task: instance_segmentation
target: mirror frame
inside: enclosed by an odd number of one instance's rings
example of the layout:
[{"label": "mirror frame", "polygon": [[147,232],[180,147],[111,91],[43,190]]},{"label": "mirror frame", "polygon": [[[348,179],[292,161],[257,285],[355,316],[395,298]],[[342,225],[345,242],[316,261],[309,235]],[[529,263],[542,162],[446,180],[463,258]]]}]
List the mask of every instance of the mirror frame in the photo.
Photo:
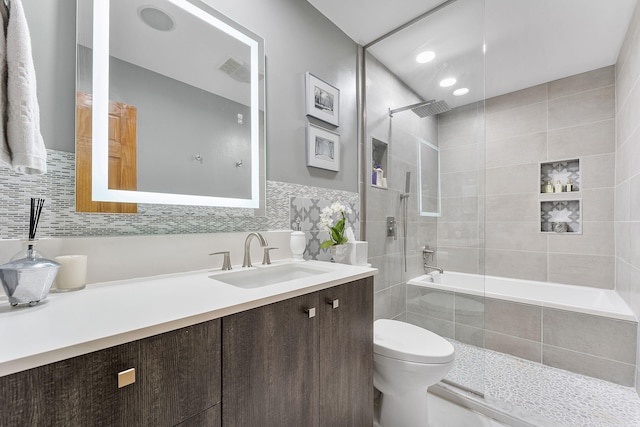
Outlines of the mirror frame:
[{"label": "mirror frame", "polygon": [[260,64],[260,54],[264,59],[264,40],[243,28],[248,35],[238,29],[238,24],[231,25],[219,18],[214,10],[200,2],[192,0],[166,0],[242,42],[250,48],[251,64],[251,168],[251,199],[246,199],[137,191],[131,190],[117,190],[108,188],[108,121],[109,89],[109,34],[110,0],[93,0],[93,64],[92,157],[92,199],[97,201],[198,206],[212,206],[259,209],[263,206],[265,181],[264,155],[261,148],[265,136],[260,134]]},{"label": "mirror frame", "polygon": [[[419,212],[420,216],[437,217],[441,217],[441,190],[440,167],[440,154],[439,147],[423,139],[418,138],[418,182],[419,186],[418,190],[419,206]],[[437,153],[438,174],[437,193],[437,212],[423,211],[423,200],[422,193],[423,195],[422,166],[421,162],[422,160],[422,153],[423,147],[433,150]]]}]

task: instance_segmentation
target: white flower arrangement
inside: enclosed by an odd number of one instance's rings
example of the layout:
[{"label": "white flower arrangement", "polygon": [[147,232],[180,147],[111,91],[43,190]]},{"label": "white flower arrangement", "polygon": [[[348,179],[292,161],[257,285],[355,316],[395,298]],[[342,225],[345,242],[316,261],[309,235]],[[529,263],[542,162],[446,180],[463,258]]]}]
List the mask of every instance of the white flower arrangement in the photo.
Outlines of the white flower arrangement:
[{"label": "white flower arrangement", "polygon": [[[346,214],[352,214],[352,209],[349,207],[337,202],[335,202],[330,206],[323,208],[320,217],[320,223],[327,231],[330,237],[329,239],[321,243],[321,248],[325,249],[331,246],[336,245],[346,244],[348,240],[346,236],[345,237]],[[338,221],[334,224],[334,215],[338,215]]]}]

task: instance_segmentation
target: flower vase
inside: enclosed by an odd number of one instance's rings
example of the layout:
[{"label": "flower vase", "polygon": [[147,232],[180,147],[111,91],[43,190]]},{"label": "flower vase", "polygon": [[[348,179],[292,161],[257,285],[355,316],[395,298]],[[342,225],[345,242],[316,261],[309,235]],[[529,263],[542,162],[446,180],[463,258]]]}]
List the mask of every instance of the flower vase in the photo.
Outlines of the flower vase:
[{"label": "flower vase", "polygon": [[342,263],[345,261],[347,254],[347,247],[346,243],[341,245],[334,245],[330,247],[331,258],[331,262]]}]

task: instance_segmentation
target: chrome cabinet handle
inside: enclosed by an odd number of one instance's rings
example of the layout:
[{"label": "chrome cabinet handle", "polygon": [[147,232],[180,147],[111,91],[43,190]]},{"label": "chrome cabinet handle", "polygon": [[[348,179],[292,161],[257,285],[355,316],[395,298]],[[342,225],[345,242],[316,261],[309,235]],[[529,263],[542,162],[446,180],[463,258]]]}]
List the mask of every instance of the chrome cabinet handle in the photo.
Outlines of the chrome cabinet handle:
[{"label": "chrome cabinet handle", "polygon": [[135,368],[131,368],[124,371],[118,373],[118,388],[122,388],[131,384],[135,383]]},{"label": "chrome cabinet handle", "polygon": [[339,308],[339,299],[332,299],[330,298],[326,300],[326,303],[332,306],[333,309],[335,309]]},{"label": "chrome cabinet handle", "polygon": [[314,307],[303,310],[307,313],[308,317],[308,318],[312,318],[316,316],[316,308]]}]

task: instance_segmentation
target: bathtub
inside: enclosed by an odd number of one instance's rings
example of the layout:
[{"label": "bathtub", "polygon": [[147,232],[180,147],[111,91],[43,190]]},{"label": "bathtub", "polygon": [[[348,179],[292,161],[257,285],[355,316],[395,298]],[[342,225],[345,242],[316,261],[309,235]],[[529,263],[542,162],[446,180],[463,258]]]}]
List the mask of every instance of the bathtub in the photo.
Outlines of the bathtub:
[{"label": "bathtub", "polygon": [[623,300],[614,290],[610,290],[546,282],[533,281],[481,275],[451,272],[440,274],[436,272],[418,277],[409,281],[408,284],[443,290],[527,304],[535,305],[629,321],[637,321],[636,317]]},{"label": "bathtub", "polygon": [[562,369],[632,387],[635,379],[638,323],[632,311],[615,291],[587,287],[450,272],[420,276],[407,282],[407,321],[462,343],[503,353]]}]

